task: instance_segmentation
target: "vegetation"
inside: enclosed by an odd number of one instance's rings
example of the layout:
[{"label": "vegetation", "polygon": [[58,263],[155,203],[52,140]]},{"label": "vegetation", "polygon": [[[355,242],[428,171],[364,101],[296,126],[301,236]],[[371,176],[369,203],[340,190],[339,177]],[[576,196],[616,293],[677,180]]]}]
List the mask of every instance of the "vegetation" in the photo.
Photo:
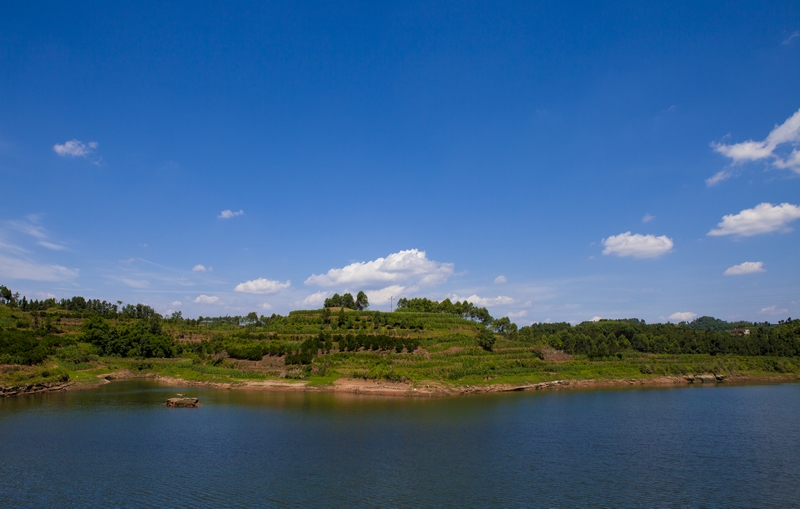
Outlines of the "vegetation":
[{"label": "vegetation", "polygon": [[146,305],[115,303],[74,297],[70,299],[29,300],[0,285],[0,385],[93,380],[96,375],[119,369],[157,373],[192,380],[225,381],[277,378],[306,379],[312,383],[330,383],[340,377],[451,384],[530,383],[559,379],[610,378],[636,378],[703,373],[800,376],[800,321],[789,318],[776,324],[743,322],[731,323],[707,317],[681,324],[647,324],[639,319],[607,320],[577,324],[535,324],[519,328],[507,317],[495,319],[484,309],[465,302],[400,299],[396,312],[371,311],[365,294],[332,296],[321,310],[295,310],[287,316],[250,314],[243,316],[184,318],[179,311],[165,318]]}]

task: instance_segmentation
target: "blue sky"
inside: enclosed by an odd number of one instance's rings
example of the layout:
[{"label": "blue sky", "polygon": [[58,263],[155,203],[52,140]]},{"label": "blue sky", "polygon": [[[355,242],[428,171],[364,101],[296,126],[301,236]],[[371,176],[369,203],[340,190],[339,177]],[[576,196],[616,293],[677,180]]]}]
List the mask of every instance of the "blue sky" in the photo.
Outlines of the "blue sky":
[{"label": "blue sky", "polygon": [[147,303],[164,313],[181,309],[185,316],[285,312],[318,306],[327,294],[366,290],[375,309],[388,309],[391,297],[466,298],[518,323],[636,317],[652,322],[703,316],[764,321],[800,315],[800,4],[777,2],[596,3],[588,2],[250,3],[139,2],[23,3],[3,6],[0,32],[0,283],[28,296],[85,297]]}]

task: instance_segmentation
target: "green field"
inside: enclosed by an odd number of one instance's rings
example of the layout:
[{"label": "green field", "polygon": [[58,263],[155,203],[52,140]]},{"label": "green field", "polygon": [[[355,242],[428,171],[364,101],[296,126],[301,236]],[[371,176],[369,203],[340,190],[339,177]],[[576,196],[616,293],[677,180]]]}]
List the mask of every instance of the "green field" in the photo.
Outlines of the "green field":
[{"label": "green field", "polygon": [[[700,329],[683,324],[646,324],[637,320],[615,320],[578,324],[540,324],[519,329],[506,319],[478,321],[456,314],[405,309],[392,313],[344,309],[301,310],[282,316],[215,317],[192,320],[175,315],[165,319],[146,306],[124,310],[74,309],[63,303],[56,303],[0,304],[0,385],[13,386],[70,381],[80,384],[97,383],[97,375],[124,370],[137,375],[155,374],[195,381],[232,383],[256,380],[302,380],[319,387],[343,378],[419,383],[432,382],[446,386],[536,383],[555,380],[584,380],[640,379],[708,373],[757,377],[800,375],[800,335],[797,320],[779,324],[750,324],[751,333],[744,337],[724,329],[742,325],[706,320]],[[491,339],[481,347],[478,340],[480,334]]]}]

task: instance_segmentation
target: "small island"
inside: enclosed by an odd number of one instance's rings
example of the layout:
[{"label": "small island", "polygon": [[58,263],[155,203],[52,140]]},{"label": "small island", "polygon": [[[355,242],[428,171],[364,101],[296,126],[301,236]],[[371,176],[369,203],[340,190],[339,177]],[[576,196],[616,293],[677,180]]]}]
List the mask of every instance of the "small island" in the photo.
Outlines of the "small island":
[{"label": "small island", "polygon": [[[465,302],[437,301],[424,298],[400,299],[393,312],[371,311],[365,293],[329,297],[322,309],[291,311],[288,316],[260,315],[184,318],[179,311],[165,317],[143,304],[125,306],[76,296],[70,299],[29,300],[2,286],[0,290],[0,397],[83,388],[128,378],[145,377],[180,386],[204,386],[233,389],[325,391],[383,395],[432,396],[615,385],[731,383],[760,380],[797,380],[800,376],[800,321],[789,318],[776,323],[728,322],[705,316],[689,322],[648,324],[638,319],[603,319],[574,325],[567,323],[537,323],[518,328],[508,317],[495,318],[484,308]],[[178,400],[167,406],[184,406],[185,398]]]}]

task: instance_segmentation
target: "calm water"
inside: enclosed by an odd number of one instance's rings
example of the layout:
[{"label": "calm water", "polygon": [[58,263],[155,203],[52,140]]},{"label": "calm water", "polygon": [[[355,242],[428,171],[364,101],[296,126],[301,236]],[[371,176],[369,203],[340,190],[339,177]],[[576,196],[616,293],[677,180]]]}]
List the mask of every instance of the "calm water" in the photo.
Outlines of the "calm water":
[{"label": "calm water", "polygon": [[[427,400],[314,394],[175,389],[139,381],[110,384],[97,390],[0,399],[0,506],[7,507],[664,507],[800,507],[800,384],[678,389],[540,392]],[[161,404],[178,391],[202,399],[199,409],[168,409]]]}]

